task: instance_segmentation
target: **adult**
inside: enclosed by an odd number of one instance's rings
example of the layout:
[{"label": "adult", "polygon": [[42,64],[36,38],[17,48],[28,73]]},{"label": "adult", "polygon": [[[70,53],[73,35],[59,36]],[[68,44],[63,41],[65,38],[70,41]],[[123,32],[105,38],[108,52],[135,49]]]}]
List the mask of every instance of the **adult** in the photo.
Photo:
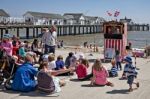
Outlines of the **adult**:
[{"label": "adult", "polygon": [[12,42],[10,40],[10,35],[8,34],[4,34],[3,39],[0,45],[2,49],[4,49],[5,50],[7,55],[10,56],[12,56],[12,52],[13,48]]},{"label": "adult", "polygon": [[45,52],[43,53],[47,54],[50,53],[54,53],[55,55],[55,48],[57,40],[57,34],[55,26],[52,26],[50,29],[50,31],[47,31],[43,34],[42,39],[43,44],[44,42],[45,48]]},{"label": "adult", "polygon": [[33,64],[33,57],[31,55],[27,54],[25,58],[25,63],[20,66],[19,67],[16,72],[14,76],[13,81],[11,85],[12,90],[19,91],[28,92],[34,90],[35,90],[37,84],[34,78],[34,77],[37,73],[38,71],[34,68],[32,62]]}]

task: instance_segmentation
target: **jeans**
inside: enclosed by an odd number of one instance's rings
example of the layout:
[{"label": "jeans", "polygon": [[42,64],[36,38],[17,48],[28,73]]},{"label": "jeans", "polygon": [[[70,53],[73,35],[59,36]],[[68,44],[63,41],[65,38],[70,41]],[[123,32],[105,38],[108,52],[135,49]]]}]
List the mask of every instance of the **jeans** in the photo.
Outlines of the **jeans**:
[{"label": "jeans", "polygon": [[55,46],[53,46],[45,45],[45,49],[44,54],[53,53],[55,54]]},{"label": "jeans", "polygon": [[119,69],[119,67],[121,71],[122,69],[121,62],[117,62],[116,64],[117,66],[118,71]]}]

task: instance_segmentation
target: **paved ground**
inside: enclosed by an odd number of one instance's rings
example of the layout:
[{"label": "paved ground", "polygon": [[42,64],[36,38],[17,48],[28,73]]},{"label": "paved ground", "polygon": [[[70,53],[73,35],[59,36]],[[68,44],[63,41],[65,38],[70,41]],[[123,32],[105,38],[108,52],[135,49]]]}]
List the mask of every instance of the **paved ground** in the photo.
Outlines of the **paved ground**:
[{"label": "paved ground", "polygon": [[[78,81],[76,80],[76,76],[65,77],[67,82],[67,84],[66,86],[62,88],[62,92],[53,94],[51,95],[39,92],[40,91],[36,91],[27,93],[18,92],[3,90],[3,86],[0,87],[0,99],[34,99],[51,99],[49,98],[54,99],[150,99],[150,66],[150,62],[148,62],[148,59],[138,58],[137,59],[137,67],[141,70],[138,70],[139,74],[137,79],[140,83],[140,88],[130,93],[127,91],[128,87],[126,80],[119,80],[119,79],[121,76],[122,71],[119,71],[119,77],[113,78],[109,78],[109,80],[113,82],[116,85],[113,87],[107,87],[109,86],[101,87],[91,87],[87,85],[91,82],[89,81]],[[89,56],[89,53],[85,53],[86,57],[92,61],[92,60],[98,58],[96,57],[101,57],[103,56],[98,53],[94,53],[93,56]],[[57,54],[56,57],[59,54],[63,55],[65,58],[69,51],[74,51],[73,49],[71,50],[57,50]],[[104,63],[104,66],[109,69],[110,67],[110,63]],[[92,63],[91,64],[92,66]],[[90,69],[89,70],[90,72]]]}]

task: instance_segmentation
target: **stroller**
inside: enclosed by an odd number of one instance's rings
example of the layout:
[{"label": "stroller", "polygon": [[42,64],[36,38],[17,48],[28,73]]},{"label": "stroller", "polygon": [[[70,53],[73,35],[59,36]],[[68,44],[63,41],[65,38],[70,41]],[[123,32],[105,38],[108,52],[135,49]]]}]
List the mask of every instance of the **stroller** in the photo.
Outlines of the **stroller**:
[{"label": "stroller", "polygon": [[5,84],[4,80],[5,78],[7,82],[7,79],[11,78],[15,72],[17,68],[16,64],[15,63],[15,59],[14,59],[10,56],[7,55],[5,50],[4,49],[0,49],[0,86],[3,82],[5,86]]}]

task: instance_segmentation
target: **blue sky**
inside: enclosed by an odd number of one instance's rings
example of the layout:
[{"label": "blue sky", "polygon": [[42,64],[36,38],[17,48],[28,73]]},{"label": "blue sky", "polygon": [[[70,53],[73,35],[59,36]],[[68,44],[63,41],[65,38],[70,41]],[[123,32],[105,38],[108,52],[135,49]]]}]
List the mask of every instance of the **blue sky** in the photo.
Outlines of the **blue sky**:
[{"label": "blue sky", "polygon": [[105,17],[103,18],[109,19],[113,19],[109,17],[108,16],[106,12],[107,11],[114,12],[117,10],[119,10],[121,12],[119,17],[117,18],[124,18],[126,15],[128,18],[132,18],[135,22],[140,23],[150,23],[150,14],[149,12],[150,8],[149,3],[150,5],[150,0],[0,0],[0,9],[4,9],[5,10],[12,16],[19,16],[19,17],[25,13],[27,11],[47,12],[52,13],[57,13],[62,14],[67,12],[68,13],[72,12],[75,13],[83,13],[87,15]]}]

